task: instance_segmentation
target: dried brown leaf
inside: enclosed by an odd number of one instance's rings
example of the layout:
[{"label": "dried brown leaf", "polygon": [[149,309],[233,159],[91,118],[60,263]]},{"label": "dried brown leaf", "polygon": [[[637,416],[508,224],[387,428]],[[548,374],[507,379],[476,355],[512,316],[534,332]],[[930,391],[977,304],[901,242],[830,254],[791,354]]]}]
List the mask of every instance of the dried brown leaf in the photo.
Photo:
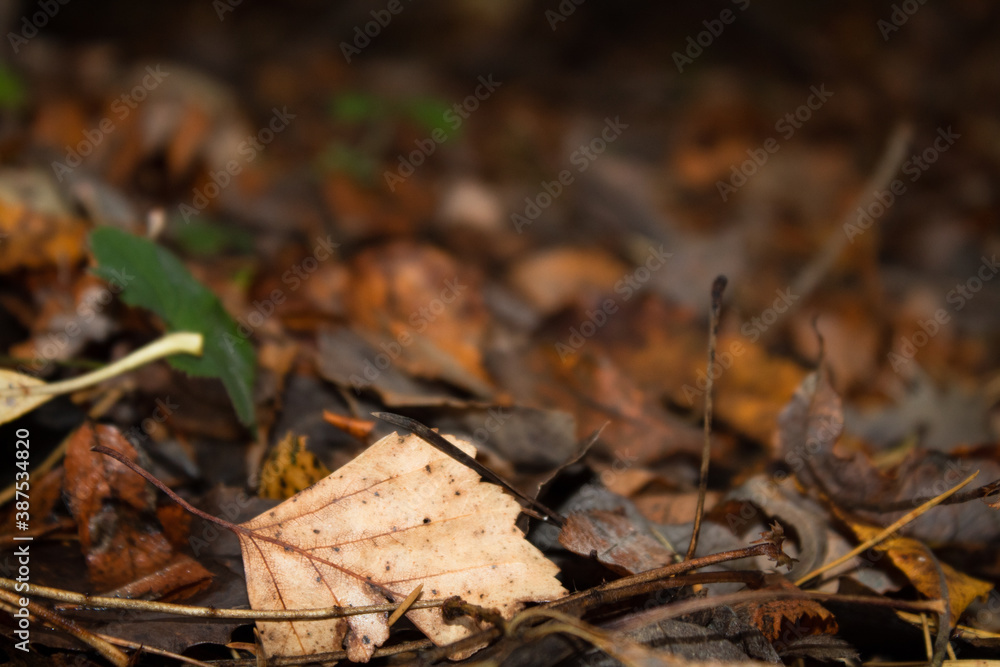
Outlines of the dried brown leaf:
[{"label": "dried brown leaf", "polygon": [[86,221],[72,214],[51,175],[42,170],[6,169],[0,173],[0,240],[0,272],[6,273],[19,268],[38,268],[50,266],[71,266],[81,258],[85,249],[84,239],[87,229]]},{"label": "dried brown leaf", "polygon": [[155,496],[143,480],[119,462],[91,451],[91,445],[102,444],[134,460],[137,452],[114,426],[85,424],[71,436],[66,454],[64,487],[67,504],[79,527],[80,546],[85,556],[91,581],[103,590],[117,589],[122,596],[156,598],[190,595],[213,576],[190,556],[176,552],[164,534],[155,513]]},{"label": "dried brown leaf", "polygon": [[559,542],[573,553],[596,558],[601,563],[622,574],[635,574],[667,565],[676,554],[631,522],[622,511],[590,510],[586,512],[570,514],[559,536]]},{"label": "dried brown leaf", "polygon": [[[814,600],[800,599],[782,599],[772,601],[734,605],[734,609],[747,613],[749,622],[761,631],[771,642],[781,641],[784,645],[793,639],[818,634],[836,634],[838,627],[837,623],[831,612]],[[780,590],[795,589],[795,585],[780,575],[771,575],[768,579],[768,588]]]},{"label": "dried brown leaf", "polygon": [[482,350],[487,329],[488,313],[483,302],[480,275],[442,251],[429,246],[398,242],[362,252],[354,258],[346,305],[349,317],[357,331],[398,367],[413,378],[439,380],[461,388],[481,398],[490,398],[494,392],[489,374],[483,364]]},{"label": "dried brown leaf", "polygon": [[[828,371],[823,367],[805,379],[781,414],[776,438],[781,456],[801,483],[808,489],[817,489],[830,496],[838,506],[855,511],[871,522],[891,522],[924,500],[939,494],[977,468],[988,480],[1000,477],[994,448],[968,450],[960,448],[949,454],[917,448],[891,469],[880,470],[864,451],[843,451],[847,448],[837,441],[845,424],[841,400],[831,385]],[[985,540],[994,539],[1000,532],[1000,515],[977,503],[950,505],[919,517],[906,528],[908,535],[934,543],[961,540],[973,535]]]},{"label": "dried brown leaf", "polygon": [[843,430],[844,420],[841,399],[830,383],[829,373],[824,365],[805,378],[779,416],[776,438],[779,452],[799,480],[806,486],[817,486],[834,495],[863,496],[871,491],[871,484],[881,489],[881,482],[871,464],[858,455],[849,458],[836,456],[834,448]]}]

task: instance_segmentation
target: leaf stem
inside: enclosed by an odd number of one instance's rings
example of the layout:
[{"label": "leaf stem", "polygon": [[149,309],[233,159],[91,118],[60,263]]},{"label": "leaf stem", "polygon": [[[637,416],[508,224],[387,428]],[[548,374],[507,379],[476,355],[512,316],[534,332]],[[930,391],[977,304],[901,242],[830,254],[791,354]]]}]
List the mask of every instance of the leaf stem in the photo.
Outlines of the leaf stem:
[{"label": "leaf stem", "polygon": [[[361,579],[359,575],[343,566],[321,557],[297,546],[268,535],[258,533],[242,524],[236,524],[214,516],[196,508],[178,495],[157,478],[121,453],[102,445],[92,446],[91,451],[111,457],[138,474],[164,493],[191,514],[229,530],[241,538],[246,538],[252,541],[258,540],[276,545],[287,551],[293,551],[310,560],[324,564],[341,572],[345,575]],[[388,599],[396,599],[399,594],[366,578],[366,585],[376,588],[383,592]]]},{"label": "leaf stem", "polygon": [[96,445],[91,447],[91,451],[111,457],[141,476],[188,512],[206,521],[214,523],[235,533],[247,533],[248,531],[235,524],[205,512],[195,507],[182,498],[157,478],[120,452],[103,445]]}]

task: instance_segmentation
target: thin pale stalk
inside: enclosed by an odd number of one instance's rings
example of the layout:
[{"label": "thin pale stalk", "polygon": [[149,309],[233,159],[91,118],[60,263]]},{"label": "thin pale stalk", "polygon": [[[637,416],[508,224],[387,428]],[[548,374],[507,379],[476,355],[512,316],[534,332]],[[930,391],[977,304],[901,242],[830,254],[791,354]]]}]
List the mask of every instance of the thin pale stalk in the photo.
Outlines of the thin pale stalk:
[{"label": "thin pale stalk", "polygon": [[163,337],[133,352],[120,360],[93,372],[74,378],[58,382],[46,384],[0,388],[0,398],[36,395],[60,395],[80,390],[125,373],[166,356],[183,353],[200,356],[203,348],[203,338],[201,334],[189,332],[176,332]]}]

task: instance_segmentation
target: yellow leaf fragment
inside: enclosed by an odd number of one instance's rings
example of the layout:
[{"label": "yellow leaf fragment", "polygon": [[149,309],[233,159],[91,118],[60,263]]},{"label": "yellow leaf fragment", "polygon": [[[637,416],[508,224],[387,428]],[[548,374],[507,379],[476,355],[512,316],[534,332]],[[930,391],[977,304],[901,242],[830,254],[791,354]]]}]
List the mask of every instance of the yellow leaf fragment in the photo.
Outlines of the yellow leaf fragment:
[{"label": "yellow leaf fragment", "polygon": [[[911,538],[898,536],[887,539],[875,548],[888,554],[894,565],[902,571],[917,590],[929,598],[946,598],[950,606],[952,625],[956,624],[964,611],[974,599],[988,594],[993,588],[992,584],[957,571],[946,563],[939,563],[947,590],[942,590],[940,577],[934,564],[929,548],[919,541]],[[847,521],[851,528],[859,539],[865,540],[879,533],[883,529],[852,521]]]}]

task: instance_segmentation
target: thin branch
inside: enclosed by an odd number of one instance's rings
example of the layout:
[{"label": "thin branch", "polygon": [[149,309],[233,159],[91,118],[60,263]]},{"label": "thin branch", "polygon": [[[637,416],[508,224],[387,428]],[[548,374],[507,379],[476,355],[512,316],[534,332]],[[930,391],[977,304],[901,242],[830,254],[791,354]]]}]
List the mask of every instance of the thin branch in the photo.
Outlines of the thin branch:
[{"label": "thin branch", "polygon": [[[858,207],[866,207],[872,202],[876,192],[885,189],[901,166],[911,139],[912,129],[908,124],[900,124],[892,132],[879,163],[866,182],[861,192],[832,232],[820,254],[808,265],[801,270],[792,282],[791,291],[800,297],[796,305],[802,303],[834,265],[849,242],[849,237],[844,231],[847,226],[855,222],[855,213]],[[789,309],[795,309],[794,304]]]},{"label": "thin branch", "polygon": [[705,598],[692,598],[649,610],[640,613],[650,624],[718,607],[749,602],[766,602],[788,599],[800,599],[847,604],[855,604],[918,612],[931,612],[940,614],[946,605],[941,599],[911,601],[872,596],[846,595],[789,589],[765,589],[755,591],[747,590]]},{"label": "thin branch", "polygon": [[713,382],[718,330],[721,308],[722,295],[727,283],[727,277],[720,275],[714,280],[711,291],[711,309],[708,348],[708,366],[706,374],[705,404],[703,446],[696,511],[692,533],[685,559],[690,560],[694,558],[702,520],[707,489],[711,449],[711,426],[713,411]]},{"label": "thin branch", "polygon": [[[27,583],[27,593],[31,596],[55,600],[87,609],[121,609],[172,614],[184,616],[215,619],[262,620],[272,621],[285,620],[313,620],[379,613],[390,613],[397,610],[402,604],[389,603],[380,605],[291,610],[223,609],[136,599],[94,596]],[[411,603],[408,609],[423,609],[440,607],[444,600],[423,600]],[[0,577],[0,590],[14,591],[19,582]]]},{"label": "thin branch", "polygon": [[212,663],[205,662],[191,658],[163,649],[152,647],[142,643],[134,642],[105,634],[95,633],[95,635],[113,645],[118,646],[136,651],[138,656],[146,654],[169,658],[187,664],[194,665],[197,667],[215,667]]},{"label": "thin branch", "polygon": [[540,519],[562,527],[565,522],[565,518],[538,501],[520,492],[494,472],[480,463],[440,435],[423,424],[413,419],[393,413],[381,412],[372,412],[373,416],[391,424],[407,429],[440,451],[479,474],[482,478],[500,486],[517,498],[523,504],[540,513]]},{"label": "thin branch", "polygon": [[[910,509],[917,505],[922,504],[934,498],[933,496],[923,496],[901,500],[882,503],[874,502],[853,502],[848,499],[842,499],[831,496],[838,506],[847,509],[883,513],[890,513]],[[1000,492],[1000,480],[997,480],[967,492],[955,494],[938,504],[944,505],[961,504],[975,500],[983,499]]]},{"label": "thin branch", "polygon": [[[788,599],[801,599],[863,605],[914,612],[930,612],[940,615],[945,607],[944,601],[940,599],[911,601],[874,596],[857,596],[815,592],[796,589],[765,589],[761,590],[747,590],[707,598],[701,597],[689,599],[669,604],[639,613],[648,624],[726,605],[753,602],[765,602]],[[508,623],[508,628],[520,626],[534,618],[543,618],[549,615],[548,610],[566,607],[563,603],[578,601],[581,597],[589,599],[600,596],[600,592],[608,590],[609,585],[605,584],[550,603],[522,611]],[[426,664],[459,651],[482,645],[499,637],[501,633],[495,628],[491,628],[446,646],[435,647],[421,656]],[[760,572],[709,572],[662,579],[659,583],[678,588],[695,583],[711,583],[711,579],[718,577],[717,581],[735,580],[731,575],[742,575],[738,579],[745,579],[747,574],[760,576]],[[642,575],[635,575],[610,583],[615,584],[626,581],[631,583],[617,586],[620,591],[635,594],[648,593],[650,590],[628,590],[636,588],[631,581]],[[588,607],[572,606],[572,614],[581,615]]]},{"label": "thin branch", "polygon": [[607,591],[613,591],[672,577],[711,565],[749,557],[766,556],[774,560],[785,554],[772,542],[765,542],[738,549],[704,556],[621,578],[584,591],[571,594],[562,598],[539,605],[540,608],[563,607],[584,601],[587,597]]},{"label": "thin branch", "polygon": [[[118,649],[103,639],[80,627],[75,623],[67,619],[37,603],[29,601],[26,607],[32,616],[51,626],[66,632],[92,647],[110,662],[118,667],[125,667],[130,664],[128,657]],[[0,600],[16,608],[21,607],[19,596],[10,591],[2,590],[0,594]]]}]

